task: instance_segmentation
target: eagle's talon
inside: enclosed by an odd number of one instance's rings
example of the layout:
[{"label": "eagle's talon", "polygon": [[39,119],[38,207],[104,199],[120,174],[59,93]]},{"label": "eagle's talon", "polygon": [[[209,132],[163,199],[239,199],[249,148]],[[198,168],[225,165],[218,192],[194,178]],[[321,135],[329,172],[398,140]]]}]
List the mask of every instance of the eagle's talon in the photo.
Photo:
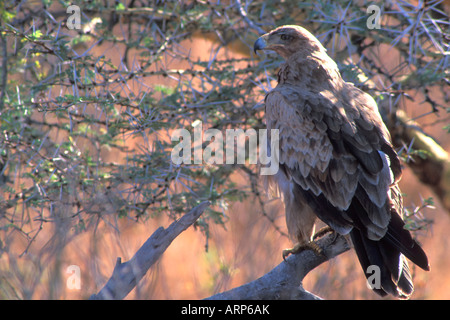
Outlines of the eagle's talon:
[{"label": "eagle's talon", "polygon": [[311,241],[307,243],[296,243],[293,248],[288,249],[284,249],[282,252],[283,260],[286,261],[286,258],[291,254],[296,254],[306,250],[311,250],[317,255],[323,255],[323,250],[316,242],[312,241]]},{"label": "eagle's talon", "polygon": [[286,258],[292,253],[291,250],[292,249],[284,249],[282,252],[282,256],[284,261],[286,262]]}]

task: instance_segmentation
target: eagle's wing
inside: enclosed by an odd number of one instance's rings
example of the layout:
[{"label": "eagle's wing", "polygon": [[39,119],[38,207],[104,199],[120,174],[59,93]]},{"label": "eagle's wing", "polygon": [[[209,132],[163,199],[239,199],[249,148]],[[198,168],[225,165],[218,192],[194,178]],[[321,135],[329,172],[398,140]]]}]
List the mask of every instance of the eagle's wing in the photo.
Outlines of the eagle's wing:
[{"label": "eagle's wing", "polygon": [[[353,96],[348,99],[351,103],[345,104],[331,92],[325,91],[317,93],[284,84],[279,86],[266,96],[266,120],[269,129],[279,129],[280,142],[280,165],[288,177],[303,189],[310,205],[323,221],[339,232],[345,234],[353,227],[352,220],[346,213],[354,197],[358,196],[366,208],[367,216],[366,227],[370,238],[379,240],[385,234],[390,218],[390,213],[385,207],[389,205],[388,196],[389,187],[401,175],[400,163],[388,140],[388,131],[380,132],[382,121],[377,111],[373,112],[375,102],[361,91],[359,96]],[[391,160],[394,153],[395,158]]]}]

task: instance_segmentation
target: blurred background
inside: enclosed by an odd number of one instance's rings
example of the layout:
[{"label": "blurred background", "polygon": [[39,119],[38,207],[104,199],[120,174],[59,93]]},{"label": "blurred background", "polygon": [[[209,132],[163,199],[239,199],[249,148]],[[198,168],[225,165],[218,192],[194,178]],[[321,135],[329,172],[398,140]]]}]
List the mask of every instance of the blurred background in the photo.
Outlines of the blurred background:
[{"label": "blurred background", "polygon": [[[201,299],[246,283],[264,275],[282,261],[281,250],[293,246],[286,234],[283,205],[279,199],[268,199],[260,180],[258,166],[247,163],[243,165],[172,164],[170,156],[174,144],[170,139],[174,129],[185,128],[192,132],[194,123],[202,121],[203,129],[264,128],[263,98],[266,92],[276,85],[277,69],[282,62],[277,55],[252,53],[253,44],[259,35],[281,25],[298,23],[315,34],[328,49],[329,55],[337,61],[344,78],[372,95],[377,101],[405,166],[400,186],[404,196],[408,225],[428,255],[432,271],[426,272],[411,265],[416,289],[412,299],[450,299],[450,278],[446,275],[450,262],[448,230],[450,226],[450,168],[448,156],[450,131],[448,71],[449,33],[449,1],[320,1],[312,3],[293,1],[91,1],[4,1],[0,6],[0,113],[0,299],[87,299],[102,288],[111,275],[117,258],[127,261],[159,226],[166,227],[201,201],[209,200],[212,204],[195,225],[179,235],[126,299]],[[349,251],[311,271],[304,280],[305,289],[325,299],[381,299],[366,286],[363,272],[353,251]],[[72,270],[69,265],[79,269],[80,287],[71,285]]]}]

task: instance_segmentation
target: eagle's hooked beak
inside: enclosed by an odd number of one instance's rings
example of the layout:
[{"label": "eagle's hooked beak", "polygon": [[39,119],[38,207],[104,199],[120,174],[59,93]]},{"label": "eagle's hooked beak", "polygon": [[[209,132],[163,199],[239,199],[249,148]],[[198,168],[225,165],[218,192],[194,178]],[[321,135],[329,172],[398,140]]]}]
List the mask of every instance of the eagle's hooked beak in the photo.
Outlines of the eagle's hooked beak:
[{"label": "eagle's hooked beak", "polygon": [[256,55],[257,50],[262,50],[266,48],[267,46],[267,41],[268,35],[266,34],[258,38],[254,44],[254,51]]}]

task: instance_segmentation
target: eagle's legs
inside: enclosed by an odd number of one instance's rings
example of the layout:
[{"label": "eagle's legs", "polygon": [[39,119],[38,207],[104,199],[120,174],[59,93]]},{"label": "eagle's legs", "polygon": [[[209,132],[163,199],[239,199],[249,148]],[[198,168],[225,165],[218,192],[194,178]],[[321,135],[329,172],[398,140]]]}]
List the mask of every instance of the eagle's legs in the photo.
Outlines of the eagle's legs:
[{"label": "eagle's legs", "polygon": [[301,252],[305,250],[312,250],[315,254],[320,255],[324,254],[323,253],[323,249],[314,241],[322,237],[328,233],[333,233],[334,237],[332,241],[333,242],[337,239],[337,234],[331,227],[327,226],[322,228],[316,233],[312,236],[312,240],[310,242],[304,243],[300,243],[300,242],[295,244],[294,247],[288,249],[284,249],[282,252],[283,260],[287,260],[285,259],[291,254],[296,254]]}]

